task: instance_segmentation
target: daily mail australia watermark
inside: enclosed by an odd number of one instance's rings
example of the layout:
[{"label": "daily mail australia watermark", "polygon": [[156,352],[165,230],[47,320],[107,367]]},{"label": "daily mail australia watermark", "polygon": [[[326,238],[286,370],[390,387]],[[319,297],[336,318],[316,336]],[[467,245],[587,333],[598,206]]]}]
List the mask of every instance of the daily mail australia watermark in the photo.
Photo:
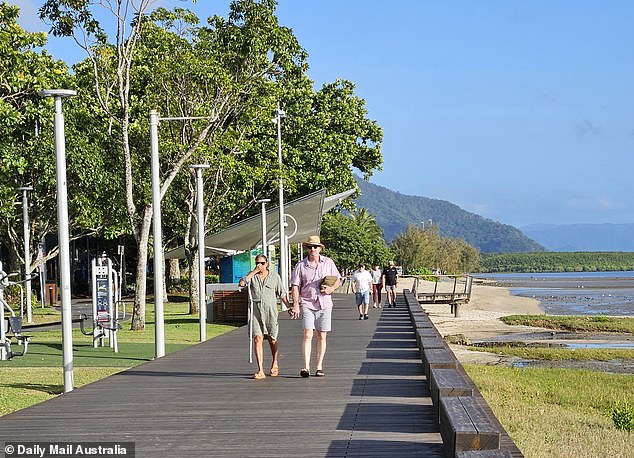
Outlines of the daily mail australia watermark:
[{"label": "daily mail australia watermark", "polygon": [[79,457],[102,458],[126,458],[135,457],[135,444],[132,442],[106,442],[102,443],[96,442],[5,442],[3,450],[5,458],[21,458],[26,457],[31,458],[35,457],[44,458],[74,458]]}]

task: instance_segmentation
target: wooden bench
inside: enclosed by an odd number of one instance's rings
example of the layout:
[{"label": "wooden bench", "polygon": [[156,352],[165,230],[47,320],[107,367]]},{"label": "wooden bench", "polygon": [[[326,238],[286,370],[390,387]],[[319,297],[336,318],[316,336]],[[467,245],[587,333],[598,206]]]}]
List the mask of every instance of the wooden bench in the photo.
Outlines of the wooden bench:
[{"label": "wooden bench", "polygon": [[482,450],[493,450],[500,449],[501,432],[474,396],[460,397],[441,397],[439,415],[440,429],[443,441],[450,456],[457,457],[460,452]]},{"label": "wooden bench", "polygon": [[446,348],[436,349],[438,348],[423,348],[422,353],[422,360],[424,368],[424,372],[429,380],[430,370],[434,368],[451,368],[456,369],[459,363],[450,349]]},{"label": "wooden bench", "polygon": [[420,341],[424,339],[437,339],[444,340],[438,331],[434,328],[417,328],[415,332],[416,332],[416,336],[417,344],[420,345]]},{"label": "wooden bench", "polygon": [[474,385],[472,381],[464,377],[458,369],[434,368],[430,370],[429,384],[432,400],[437,414],[439,414],[440,397],[473,396],[474,392]]},{"label": "wooden bench", "polygon": [[457,458],[512,458],[513,456],[510,450],[504,449],[498,449],[494,450],[488,450],[466,451],[455,454]]}]

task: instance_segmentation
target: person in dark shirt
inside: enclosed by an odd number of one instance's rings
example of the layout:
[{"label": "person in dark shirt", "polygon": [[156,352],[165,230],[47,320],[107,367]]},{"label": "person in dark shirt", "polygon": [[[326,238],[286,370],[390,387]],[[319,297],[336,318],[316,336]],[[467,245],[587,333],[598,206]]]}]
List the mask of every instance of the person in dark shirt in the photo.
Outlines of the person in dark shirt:
[{"label": "person in dark shirt", "polygon": [[394,264],[391,260],[388,264],[388,267],[383,270],[382,283],[383,288],[386,292],[387,296],[387,308],[396,307],[396,290],[398,283],[398,271]]}]

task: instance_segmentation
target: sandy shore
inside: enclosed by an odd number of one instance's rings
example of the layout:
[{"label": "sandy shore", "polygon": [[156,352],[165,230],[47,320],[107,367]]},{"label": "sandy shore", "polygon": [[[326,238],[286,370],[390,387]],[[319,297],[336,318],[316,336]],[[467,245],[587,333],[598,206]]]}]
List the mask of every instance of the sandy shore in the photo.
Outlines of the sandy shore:
[{"label": "sandy shore", "polygon": [[[544,313],[536,299],[512,296],[507,288],[478,283],[474,283],[469,304],[462,304],[458,318],[453,315],[448,304],[422,304],[424,309],[443,337],[458,336],[460,340],[490,339],[500,336],[551,331],[543,328],[524,326],[510,326],[500,321],[500,317],[517,314],[539,315]],[[500,365],[511,366],[522,358],[478,351],[470,351],[466,345],[448,344],[461,363],[466,364]],[[572,361],[559,361],[531,362],[531,365],[540,365],[544,367],[565,367],[596,370],[614,373],[634,373],[634,364],[620,361]],[[399,282],[399,289],[411,289],[414,280],[410,278],[401,278]],[[419,292],[434,292],[434,283],[424,282],[419,287]],[[587,335],[582,335],[577,341],[583,343],[590,342]],[[617,335],[613,338],[615,342],[621,342],[622,338]],[[550,339],[549,342],[558,342]]]},{"label": "sandy shore", "polygon": [[[544,313],[535,299],[512,296],[507,288],[478,284],[473,283],[470,302],[461,306],[459,317],[455,317],[451,312],[450,306],[446,304],[424,304],[423,308],[439,331],[443,336],[456,335],[462,335],[471,340],[489,338],[502,335],[533,332],[544,330],[540,328],[521,326],[509,326],[499,320],[500,317],[516,314],[528,314],[535,315]],[[491,364],[510,364],[517,358],[501,356],[494,354],[469,351],[465,347],[458,345],[449,345],[462,363]],[[413,278],[401,278],[399,282],[399,288],[411,289],[413,282]],[[433,291],[433,282],[420,282],[419,291]]]}]

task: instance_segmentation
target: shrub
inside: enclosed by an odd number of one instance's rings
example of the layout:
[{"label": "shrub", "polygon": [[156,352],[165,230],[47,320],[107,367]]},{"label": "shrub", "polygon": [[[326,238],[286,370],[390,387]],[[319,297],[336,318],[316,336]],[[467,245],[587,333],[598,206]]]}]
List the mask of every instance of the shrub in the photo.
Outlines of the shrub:
[{"label": "shrub", "polygon": [[628,431],[634,431],[634,406],[630,405],[626,400],[625,402],[617,402],[612,411],[612,419],[616,428],[621,430]]}]

